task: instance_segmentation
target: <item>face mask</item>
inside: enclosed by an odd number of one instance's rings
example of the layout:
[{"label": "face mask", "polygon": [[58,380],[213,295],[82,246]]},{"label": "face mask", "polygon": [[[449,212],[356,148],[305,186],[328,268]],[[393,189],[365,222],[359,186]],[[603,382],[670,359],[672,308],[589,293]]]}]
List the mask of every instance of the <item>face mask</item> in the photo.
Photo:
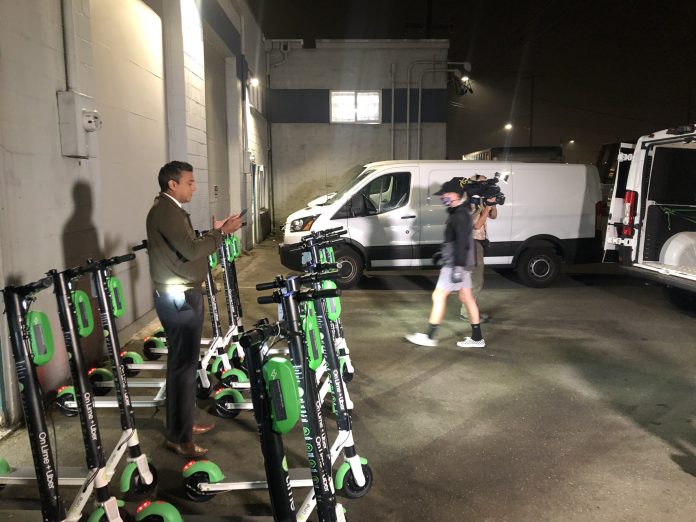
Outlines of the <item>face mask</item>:
[{"label": "face mask", "polygon": [[455,200],[448,196],[441,196],[441,201],[444,206],[449,207],[455,202]]}]

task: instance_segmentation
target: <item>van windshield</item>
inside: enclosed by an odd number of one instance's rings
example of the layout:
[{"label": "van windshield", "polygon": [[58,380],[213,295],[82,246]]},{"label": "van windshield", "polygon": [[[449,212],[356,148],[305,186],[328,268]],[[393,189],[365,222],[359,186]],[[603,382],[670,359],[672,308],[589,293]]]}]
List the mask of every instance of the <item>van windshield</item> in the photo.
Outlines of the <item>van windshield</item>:
[{"label": "van windshield", "polygon": [[344,195],[352,190],[359,183],[373,172],[376,170],[374,169],[367,169],[362,171],[358,176],[352,179],[345,185],[334,194],[326,201],[325,205],[328,205],[340,199]]}]

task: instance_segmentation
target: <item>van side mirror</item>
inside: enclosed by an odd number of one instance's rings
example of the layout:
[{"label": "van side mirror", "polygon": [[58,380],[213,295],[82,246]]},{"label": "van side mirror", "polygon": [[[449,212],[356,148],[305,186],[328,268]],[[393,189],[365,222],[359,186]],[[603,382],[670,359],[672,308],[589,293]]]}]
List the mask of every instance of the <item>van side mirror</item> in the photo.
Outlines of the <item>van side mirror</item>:
[{"label": "van side mirror", "polygon": [[350,203],[350,217],[362,217],[367,214],[365,202],[362,193],[357,193],[351,198]]}]

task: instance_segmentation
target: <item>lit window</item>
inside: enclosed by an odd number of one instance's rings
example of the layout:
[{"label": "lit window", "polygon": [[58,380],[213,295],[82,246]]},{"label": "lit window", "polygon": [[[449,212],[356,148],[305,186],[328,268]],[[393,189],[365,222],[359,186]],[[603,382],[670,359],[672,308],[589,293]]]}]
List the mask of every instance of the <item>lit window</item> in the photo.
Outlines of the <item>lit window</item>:
[{"label": "lit window", "polygon": [[381,93],[377,91],[331,91],[331,123],[381,123],[380,105],[381,101]]}]

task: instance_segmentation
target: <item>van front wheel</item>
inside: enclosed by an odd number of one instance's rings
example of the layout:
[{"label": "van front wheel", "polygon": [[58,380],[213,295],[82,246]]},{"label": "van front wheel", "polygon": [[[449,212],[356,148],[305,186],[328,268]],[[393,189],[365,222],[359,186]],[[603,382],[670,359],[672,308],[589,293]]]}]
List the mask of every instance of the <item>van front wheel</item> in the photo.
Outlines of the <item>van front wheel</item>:
[{"label": "van front wheel", "polygon": [[560,272],[560,257],[551,249],[530,249],[523,252],[520,257],[517,267],[517,274],[523,284],[535,288],[542,288],[550,286],[557,278]]},{"label": "van front wheel", "polygon": [[335,255],[336,263],[339,264],[339,271],[340,277],[334,282],[341,288],[345,289],[354,287],[362,277],[364,263],[361,255],[353,249],[349,247],[345,247],[336,251]]}]

